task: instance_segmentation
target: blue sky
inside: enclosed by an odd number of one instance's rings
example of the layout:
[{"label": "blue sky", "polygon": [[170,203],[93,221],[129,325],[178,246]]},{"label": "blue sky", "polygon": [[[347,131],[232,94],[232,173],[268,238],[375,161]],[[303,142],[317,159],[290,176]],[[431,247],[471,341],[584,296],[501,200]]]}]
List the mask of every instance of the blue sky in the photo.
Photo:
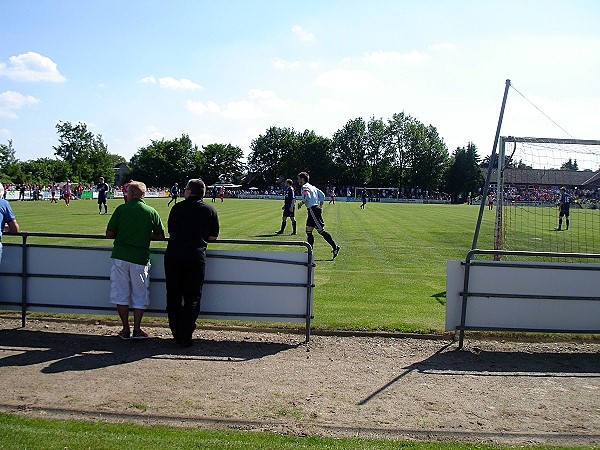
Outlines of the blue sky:
[{"label": "blue sky", "polygon": [[600,140],[600,1],[507,0],[339,1],[236,0],[206,1],[104,0],[0,0],[0,143],[12,140],[19,160],[53,157],[57,121],[85,122],[94,134],[101,134],[110,152],[129,158],[153,139],[172,139],[187,133],[195,144],[232,143],[248,154],[250,142],[272,126],[308,129],[328,138],[352,118],[388,118],[401,111],[436,127],[451,151],[472,141],[484,157],[491,152],[506,78],[528,99],[510,90],[502,135],[568,138],[566,134],[528,102],[532,102],[574,138]]}]

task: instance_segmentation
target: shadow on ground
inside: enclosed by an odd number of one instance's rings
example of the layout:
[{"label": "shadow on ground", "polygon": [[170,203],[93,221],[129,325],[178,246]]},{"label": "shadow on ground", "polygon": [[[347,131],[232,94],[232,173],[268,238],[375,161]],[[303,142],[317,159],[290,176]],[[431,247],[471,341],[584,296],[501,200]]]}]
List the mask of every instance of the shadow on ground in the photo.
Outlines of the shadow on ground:
[{"label": "shadow on ground", "polygon": [[544,352],[540,353],[512,351],[485,351],[475,347],[467,351],[453,350],[449,348],[454,344],[448,344],[431,356],[405,367],[401,373],[360,401],[359,405],[364,405],[385,391],[406,376],[414,372],[444,377],[465,374],[472,376],[542,377],[600,378],[600,353],[595,352],[587,353],[561,353]]},{"label": "shadow on ground", "polygon": [[41,370],[44,373],[58,373],[68,371],[82,371],[129,363],[148,358],[161,359],[194,359],[238,362],[261,358],[298,347],[303,344],[290,344],[269,342],[241,341],[224,341],[197,339],[193,347],[181,348],[173,340],[165,338],[153,338],[146,340],[135,340],[123,341],[114,336],[87,335],[20,329],[0,330],[0,344],[4,349],[21,352],[0,358],[0,367],[21,366],[50,363]]}]

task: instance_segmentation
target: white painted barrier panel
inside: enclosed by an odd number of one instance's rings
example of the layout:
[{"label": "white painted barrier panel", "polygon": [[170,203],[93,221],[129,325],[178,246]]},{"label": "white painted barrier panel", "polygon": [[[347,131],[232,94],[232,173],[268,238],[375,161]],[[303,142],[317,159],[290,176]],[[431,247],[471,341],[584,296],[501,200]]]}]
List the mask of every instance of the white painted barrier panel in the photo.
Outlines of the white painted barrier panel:
[{"label": "white painted barrier panel", "polygon": [[[475,329],[480,328],[567,331],[571,332],[600,330],[600,267],[596,264],[563,264],[559,270],[556,263],[540,263],[494,262],[479,261],[469,269],[468,297],[465,321],[465,327]],[[461,261],[447,261],[446,321],[445,326],[447,331],[454,330],[461,325],[461,314],[463,297],[465,266]],[[522,296],[534,296],[540,298],[522,298]]]},{"label": "white painted barrier panel", "polygon": [[[208,250],[207,255],[206,275],[201,304],[201,318],[276,321],[293,322],[305,322],[312,317],[313,261],[308,261],[307,251],[278,251]],[[115,314],[115,306],[109,303],[111,257],[109,247],[83,247],[39,246],[27,247],[27,274],[26,285],[27,311],[108,314]],[[20,310],[22,295],[22,246],[5,244],[0,269],[0,309]],[[164,277],[163,250],[153,250],[151,256],[151,278],[149,315],[166,315],[166,291]]]}]

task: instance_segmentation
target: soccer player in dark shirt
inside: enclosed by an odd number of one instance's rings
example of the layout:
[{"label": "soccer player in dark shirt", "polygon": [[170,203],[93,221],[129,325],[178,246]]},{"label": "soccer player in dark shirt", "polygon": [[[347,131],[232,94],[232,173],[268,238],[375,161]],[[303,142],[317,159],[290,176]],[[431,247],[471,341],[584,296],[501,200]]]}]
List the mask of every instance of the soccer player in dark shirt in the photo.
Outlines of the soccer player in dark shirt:
[{"label": "soccer player in dark shirt", "polygon": [[295,205],[295,195],[291,179],[287,179],[285,182],[284,199],[284,205],[282,208],[283,212],[282,217],[282,221],[280,230],[275,233],[277,234],[283,234],[286,227],[288,216],[291,220],[293,229],[291,235],[296,235]]},{"label": "soccer player in dark shirt", "polygon": [[571,198],[569,192],[568,194],[564,186],[560,188],[559,209],[559,220],[558,227],[555,229],[560,232],[562,228],[563,215],[566,219],[566,230],[570,229],[569,228],[569,218],[570,206]]},{"label": "soccer player in dark shirt", "polygon": [[95,186],[98,193],[98,204],[99,214],[103,213],[102,212],[102,204],[104,207],[104,213],[107,214],[107,194],[109,187],[105,182],[103,177],[99,177],[99,183]]}]

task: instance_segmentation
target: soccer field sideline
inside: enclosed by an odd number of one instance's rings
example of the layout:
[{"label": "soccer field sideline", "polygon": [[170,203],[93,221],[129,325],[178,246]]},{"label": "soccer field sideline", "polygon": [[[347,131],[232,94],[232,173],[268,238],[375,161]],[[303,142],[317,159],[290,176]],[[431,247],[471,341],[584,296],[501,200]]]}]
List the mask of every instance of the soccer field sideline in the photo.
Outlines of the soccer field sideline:
[{"label": "soccer field sideline", "polygon": [[[331,261],[330,246],[315,233],[315,328],[349,330],[347,329],[429,333],[442,331],[444,322],[445,264],[448,259],[463,259],[470,247],[478,208],[464,205],[426,205],[379,203],[368,203],[364,211],[359,208],[360,203],[339,202],[329,206],[326,201],[323,212],[327,229],[342,248],[336,261]],[[22,231],[74,233],[103,235],[110,214],[121,202],[117,200],[108,201],[109,215],[99,214],[94,200],[77,200],[67,207],[63,203],[53,204],[46,202],[10,202]],[[281,202],[269,200],[227,199],[223,202],[213,203],[219,214],[221,225],[220,239],[277,240],[305,240],[304,225],[306,213],[304,208],[297,213],[298,236],[274,235],[281,223]],[[146,201],[158,210],[165,225],[168,217],[167,199],[150,199]],[[491,242],[493,215],[487,213],[481,240]],[[95,241],[92,245],[110,245],[110,241]],[[6,236],[6,243],[17,239]],[[156,243],[157,248],[165,243]]]}]

